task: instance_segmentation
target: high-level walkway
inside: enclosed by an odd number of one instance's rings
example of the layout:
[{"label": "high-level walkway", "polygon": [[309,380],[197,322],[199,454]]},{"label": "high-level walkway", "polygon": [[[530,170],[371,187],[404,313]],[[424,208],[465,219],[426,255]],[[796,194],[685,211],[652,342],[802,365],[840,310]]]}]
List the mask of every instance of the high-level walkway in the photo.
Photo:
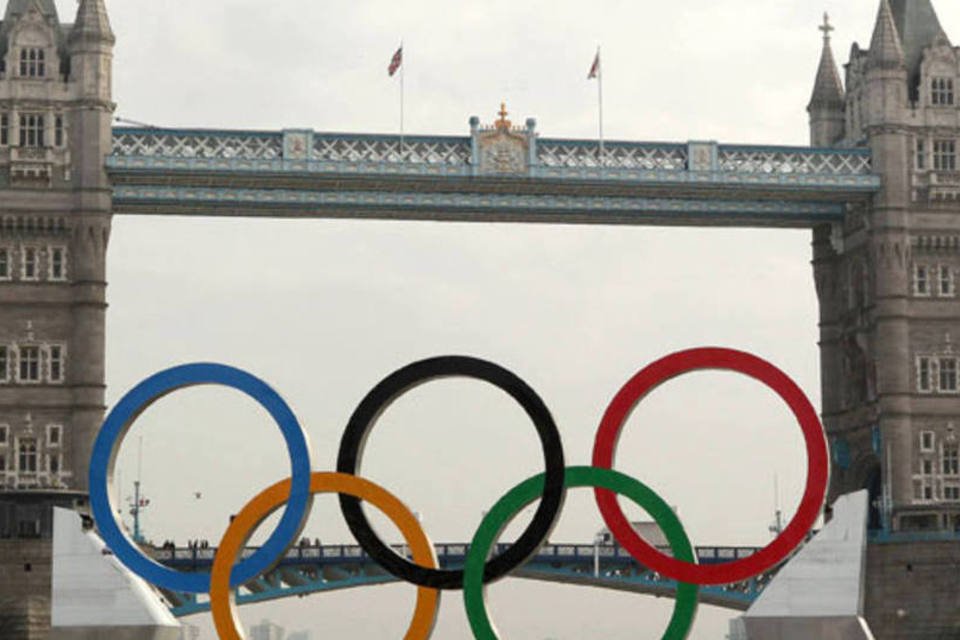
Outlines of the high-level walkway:
[{"label": "high-level walkway", "polygon": [[848,207],[865,205],[880,188],[880,178],[872,173],[869,149],[822,149],[803,147],[722,145],[712,142],[660,143],[606,141],[602,156],[596,141],[540,139],[531,120],[525,128],[497,126],[482,128],[474,117],[469,137],[417,136],[318,133],[304,129],[273,132],[115,128],[107,168],[113,187],[113,211],[118,214],[217,216],[325,217],[606,224],[636,224],[769,227],[805,227],[842,222]]}]

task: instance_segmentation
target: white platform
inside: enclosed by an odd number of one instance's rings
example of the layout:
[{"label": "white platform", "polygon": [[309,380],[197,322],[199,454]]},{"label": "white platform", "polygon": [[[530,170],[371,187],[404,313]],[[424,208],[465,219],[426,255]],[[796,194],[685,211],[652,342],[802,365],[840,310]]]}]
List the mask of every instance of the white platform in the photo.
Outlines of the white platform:
[{"label": "white platform", "polygon": [[731,624],[731,640],[875,640],[862,616],[865,581],[868,506],[868,495],[866,491],[841,496],[834,502],[832,520],[782,568],[745,614]]},{"label": "white platform", "polygon": [[172,615],[158,593],[140,578],[129,571],[107,550],[103,541],[92,531],[83,531],[80,515],[68,509],[55,508],[54,521],[51,629],[51,640],[175,640],[179,638],[180,624]]}]

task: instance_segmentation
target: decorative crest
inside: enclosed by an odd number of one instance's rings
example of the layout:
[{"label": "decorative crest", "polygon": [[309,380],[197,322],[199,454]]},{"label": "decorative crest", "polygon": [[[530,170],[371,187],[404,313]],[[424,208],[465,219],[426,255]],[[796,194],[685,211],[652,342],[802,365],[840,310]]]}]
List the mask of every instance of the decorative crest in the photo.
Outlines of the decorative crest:
[{"label": "decorative crest", "polygon": [[500,119],[495,122],[495,126],[497,130],[501,130],[508,131],[511,129],[512,125],[511,121],[507,119],[508,113],[506,109],[505,102],[501,102],[501,109],[499,113]]}]

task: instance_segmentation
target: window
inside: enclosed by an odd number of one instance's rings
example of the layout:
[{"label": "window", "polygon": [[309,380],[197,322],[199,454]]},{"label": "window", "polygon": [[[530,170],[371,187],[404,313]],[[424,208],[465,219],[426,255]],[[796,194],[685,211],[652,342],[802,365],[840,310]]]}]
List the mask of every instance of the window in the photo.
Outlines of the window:
[{"label": "window", "polygon": [[55,118],[55,147],[62,147],[63,145],[64,130],[63,123],[63,116],[58,114]]},{"label": "window", "polygon": [[928,476],[933,474],[933,464],[932,460],[928,459],[924,459],[922,462],[922,474]]},{"label": "window", "polygon": [[24,114],[20,116],[20,147],[41,147],[45,146],[44,137],[44,116],[40,114]]},{"label": "window", "polygon": [[956,501],[960,500],[960,486],[944,486],[943,490],[944,492],[944,499],[950,501]]},{"label": "window", "polygon": [[19,380],[22,382],[40,382],[40,348],[35,346],[29,346],[19,348]]},{"label": "window", "polygon": [[939,271],[939,278],[940,290],[939,295],[946,297],[953,297],[955,294],[955,289],[953,276],[953,272],[950,266],[945,265],[941,265]]},{"label": "window", "polygon": [[922,431],[920,435],[921,443],[921,451],[928,452],[932,452],[934,448],[934,432],[930,431]]},{"label": "window", "polygon": [[4,383],[9,381],[10,349],[5,345],[0,345],[0,383]]},{"label": "window", "polygon": [[920,357],[918,360],[918,390],[922,392],[928,392],[932,391],[931,360],[929,357]]},{"label": "window", "polygon": [[45,50],[37,48],[21,49],[20,66],[20,75],[24,77],[45,77]]},{"label": "window", "polygon": [[10,262],[11,260],[10,250],[6,247],[0,247],[0,280],[10,280],[12,273]]},{"label": "window", "polygon": [[9,434],[9,426],[5,424],[0,424],[0,446],[5,446],[8,444]]},{"label": "window", "polygon": [[923,296],[930,295],[929,278],[928,268],[924,265],[915,265],[914,276],[914,290],[916,295]]},{"label": "window", "polygon": [[37,260],[37,249],[34,247],[23,247],[22,279],[27,280],[36,280],[39,278]]},{"label": "window", "polygon": [[9,114],[5,112],[0,114],[0,146],[7,146],[9,143]]},{"label": "window", "polygon": [[64,374],[63,367],[63,347],[58,345],[49,346],[49,381],[54,383],[63,381]]},{"label": "window", "polygon": [[939,362],[939,390],[942,392],[957,392],[957,360],[953,358],[941,358]]},{"label": "window", "polygon": [[52,474],[58,474],[61,469],[61,454],[50,454],[48,458],[48,471]]},{"label": "window", "polygon": [[[0,474],[4,473],[6,470],[6,455],[4,454],[0,454]],[[3,480],[1,477],[0,479],[0,483],[1,485]]]},{"label": "window", "polygon": [[940,106],[951,105],[954,103],[953,83],[953,79],[949,78],[933,78],[931,82],[931,104]]},{"label": "window", "polygon": [[932,486],[926,484],[923,488],[923,496],[924,500],[932,500],[933,498]]},{"label": "window", "polygon": [[955,445],[944,447],[942,458],[942,473],[945,475],[951,475],[955,476],[960,475],[960,455],[958,455],[958,447]]},{"label": "window", "polygon": [[18,470],[22,472],[33,473],[37,472],[37,444],[35,439],[25,439],[20,442],[19,451]]},{"label": "window", "polygon": [[49,276],[50,280],[58,281],[62,281],[66,279],[65,249],[62,247],[50,247],[48,253],[50,262],[49,269]]},{"label": "window", "polygon": [[49,446],[54,447],[61,445],[62,426],[57,424],[49,425],[47,429],[47,442]]},{"label": "window", "polygon": [[926,158],[925,139],[916,139],[916,170],[926,170]]},{"label": "window", "polygon": [[935,140],[933,148],[934,157],[933,161],[934,169],[940,171],[956,171],[956,140]]}]

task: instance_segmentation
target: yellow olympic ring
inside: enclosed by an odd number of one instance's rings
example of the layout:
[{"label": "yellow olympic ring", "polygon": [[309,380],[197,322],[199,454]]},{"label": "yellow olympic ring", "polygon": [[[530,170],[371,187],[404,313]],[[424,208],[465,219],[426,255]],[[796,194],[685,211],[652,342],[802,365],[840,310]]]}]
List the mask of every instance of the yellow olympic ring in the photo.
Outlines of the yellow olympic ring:
[{"label": "yellow olympic ring", "polygon": [[[222,640],[246,640],[237,613],[233,590],[229,586],[231,570],[256,527],[273,512],[285,503],[290,493],[291,480],[287,479],[273,485],[256,496],[233,518],[218,547],[212,567],[210,586],[210,606],[218,637]],[[310,493],[338,493],[350,495],[376,506],[393,521],[404,537],[411,550],[414,563],[433,569],[438,566],[433,546],[414,515],[400,500],[383,488],[369,481],[352,475],[330,472],[313,472],[311,476]],[[439,590],[418,586],[415,610],[404,640],[428,640],[436,620],[440,597]]]}]

